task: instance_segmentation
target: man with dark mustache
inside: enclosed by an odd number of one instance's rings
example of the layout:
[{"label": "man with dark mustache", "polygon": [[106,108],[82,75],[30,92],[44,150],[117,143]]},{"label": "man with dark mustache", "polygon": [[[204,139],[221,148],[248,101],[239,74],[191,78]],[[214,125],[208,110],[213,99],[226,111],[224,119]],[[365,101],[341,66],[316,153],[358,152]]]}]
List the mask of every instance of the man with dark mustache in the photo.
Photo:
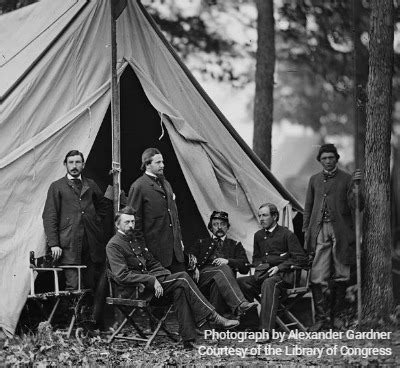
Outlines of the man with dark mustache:
[{"label": "man with dark mustache", "polygon": [[227,306],[231,313],[239,316],[257,305],[256,303],[248,303],[238,285],[235,275],[236,271],[245,274],[249,272],[249,262],[244,248],[241,243],[227,237],[227,232],[230,226],[229,222],[228,213],[221,211],[213,211],[207,228],[212,232],[212,237],[198,240],[192,249],[192,253],[198,260],[197,266],[200,271],[198,284],[200,289],[209,299],[219,313],[223,313]]},{"label": "man with dark mustache", "polygon": [[[86,265],[87,269],[83,273],[83,283],[86,288],[95,289],[97,281],[103,272],[105,259],[105,242],[101,221],[106,215],[111,206],[111,201],[105,198],[96,183],[91,179],[81,176],[85,165],[84,157],[82,153],[76,150],[72,150],[65,155],[64,163],[67,173],[64,177],[52,183],[49,188],[42,216],[45,234],[54,260],[58,260],[61,265]],[[65,269],[66,288],[71,290],[78,289],[78,275],[76,269]]]}]

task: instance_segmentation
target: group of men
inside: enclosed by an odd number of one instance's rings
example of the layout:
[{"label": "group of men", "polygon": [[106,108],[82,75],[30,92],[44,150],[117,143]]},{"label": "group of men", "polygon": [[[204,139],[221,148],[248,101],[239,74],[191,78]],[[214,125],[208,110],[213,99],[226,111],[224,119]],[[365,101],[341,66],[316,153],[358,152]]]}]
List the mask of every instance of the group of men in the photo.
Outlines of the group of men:
[{"label": "group of men", "polygon": [[[252,265],[248,259],[243,245],[227,236],[230,225],[228,212],[212,211],[208,227],[212,236],[197,241],[188,252],[184,249],[175,197],[170,183],[164,178],[164,158],[158,149],[148,148],[142,153],[142,169],[144,173],[131,186],[126,206],[114,215],[116,233],[108,242],[106,247],[101,222],[112,203],[108,189],[104,196],[95,182],[83,176],[84,158],[80,151],[69,151],[65,158],[66,176],[51,184],[43,213],[43,222],[48,244],[55,259],[62,264],[85,264],[87,268],[83,279],[86,286],[95,289],[97,280],[104,269],[106,256],[118,296],[127,298],[131,297],[131,287],[138,283],[144,284],[149,298],[168,298],[173,301],[184,346],[191,349],[196,336],[196,328],[208,322],[225,329],[237,327],[246,314],[256,314],[256,296],[261,302],[259,328],[270,332],[274,327],[281,293],[290,283],[292,266],[306,267],[312,259],[310,282],[315,306],[316,320],[311,329],[316,331],[333,325],[336,329],[344,326],[339,314],[350,277],[350,266],[354,260],[354,233],[352,216],[354,199],[353,184],[362,178],[358,170],[352,176],[338,168],[339,153],[333,144],[324,144],[320,149],[317,158],[324,170],[310,178],[304,215],[305,250],[300,244],[296,235],[279,224],[279,211],[273,203],[262,204],[257,211],[261,228],[254,236]],[[66,288],[77,288],[77,275],[73,269],[66,272]],[[190,253],[196,267],[191,277],[186,273],[185,254]],[[334,306],[329,310],[327,301],[330,288]],[[248,274],[251,266],[255,267],[254,275],[237,277],[237,273]]]}]

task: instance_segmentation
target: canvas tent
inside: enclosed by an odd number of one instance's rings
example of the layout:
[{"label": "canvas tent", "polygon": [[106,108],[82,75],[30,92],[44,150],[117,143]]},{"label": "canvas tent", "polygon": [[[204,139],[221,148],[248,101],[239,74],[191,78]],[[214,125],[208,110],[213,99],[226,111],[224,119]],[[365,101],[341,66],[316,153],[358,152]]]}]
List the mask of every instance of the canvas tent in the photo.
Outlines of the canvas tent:
[{"label": "canvas tent", "polygon": [[[110,86],[110,13],[108,0],[44,0],[20,10],[0,17],[0,227],[0,326],[10,333],[14,331],[29,289],[29,251],[34,250],[37,255],[44,255],[45,243],[41,215],[49,183],[66,174],[62,162],[66,152],[72,149],[80,149],[87,158],[86,174],[95,179],[103,189],[112,182],[108,172],[111,167]],[[292,209],[301,210],[300,205],[277,181],[244,143],[196,82],[171,49],[140,3],[130,0],[117,21],[118,67],[121,90],[121,142],[122,188],[127,191],[131,182],[139,176],[140,155],[144,148],[154,145],[162,150],[167,165],[166,174],[176,192],[185,243],[190,244],[196,237],[208,234],[205,226],[212,209],[223,209],[230,213],[233,237],[242,241],[251,256],[252,235],[258,228],[256,216],[258,205],[266,201],[276,203],[286,224],[291,224]]]}]

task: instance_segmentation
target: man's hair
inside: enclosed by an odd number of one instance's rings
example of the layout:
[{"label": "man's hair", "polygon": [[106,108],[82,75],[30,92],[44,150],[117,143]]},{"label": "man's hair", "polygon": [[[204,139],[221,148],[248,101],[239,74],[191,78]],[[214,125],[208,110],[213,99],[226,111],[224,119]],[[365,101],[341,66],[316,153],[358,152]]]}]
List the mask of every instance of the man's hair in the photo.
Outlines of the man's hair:
[{"label": "man's hair", "polygon": [[125,214],[126,215],[133,215],[133,217],[136,213],[136,212],[133,207],[127,206],[116,212],[114,219],[114,223],[116,223],[120,221],[121,215]]},{"label": "man's hair", "polygon": [[317,160],[320,161],[322,153],[334,153],[337,161],[338,159],[339,161],[340,156],[338,153],[336,146],[333,144],[329,143],[327,144],[322,144],[320,148],[317,156]]},{"label": "man's hair", "polygon": [[68,157],[80,155],[78,156],[81,156],[83,164],[85,162],[84,158],[83,153],[79,152],[81,151],[76,150],[73,150],[69,151],[66,155],[64,160],[63,163],[66,164],[67,162]]},{"label": "man's hair", "polygon": [[259,210],[265,207],[267,207],[269,210],[270,214],[272,217],[276,216],[276,222],[280,221],[279,220],[279,212],[275,204],[269,203],[263,203],[259,208]]},{"label": "man's hair", "polygon": [[141,170],[144,171],[146,170],[146,165],[150,164],[152,162],[152,158],[157,154],[161,154],[161,152],[156,148],[147,148],[142,154],[142,161]]}]

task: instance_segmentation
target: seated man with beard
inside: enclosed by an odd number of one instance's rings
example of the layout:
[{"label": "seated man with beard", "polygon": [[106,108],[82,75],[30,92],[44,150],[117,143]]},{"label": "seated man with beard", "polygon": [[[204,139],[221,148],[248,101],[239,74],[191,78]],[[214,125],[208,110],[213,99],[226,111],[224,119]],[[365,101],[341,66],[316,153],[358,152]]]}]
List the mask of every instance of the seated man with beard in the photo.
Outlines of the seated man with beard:
[{"label": "seated man with beard", "polygon": [[107,256],[113,279],[117,285],[116,293],[123,298],[129,298],[131,293],[128,287],[140,283],[145,284],[149,297],[162,298],[172,298],[174,305],[179,325],[179,329],[185,348],[191,349],[196,336],[196,326],[200,328],[205,322],[210,322],[221,328],[229,329],[237,326],[239,322],[235,320],[228,320],[219,315],[199,290],[196,285],[186,272],[180,272],[172,274],[157,261],[145,246],[143,237],[138,237],[134,230],[135,222],[135,210],[129,206],[116,213],[115,222],[117,232],[109,241],[106,248]]}]

